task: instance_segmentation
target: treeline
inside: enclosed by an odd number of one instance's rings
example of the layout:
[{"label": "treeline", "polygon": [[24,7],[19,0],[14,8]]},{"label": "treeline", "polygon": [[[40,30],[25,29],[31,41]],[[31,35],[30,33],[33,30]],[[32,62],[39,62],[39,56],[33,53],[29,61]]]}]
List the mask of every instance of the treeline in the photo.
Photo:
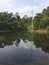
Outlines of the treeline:
[{"label": "treeline", "polygon": [[[18,11],[15,15],[12,13],[4,12],[0,12],[0,30],[17,30],[18,31],[23,30],[27,30],[27,28],[30,24],[32,20],[32,17],[28,17],[26,14],[25,16],[21,18],[18,13]],[[29,24],[28,25],[28,23],[29,23]]]},{"label": "treeline", "polygon": [[[17,31],[26,30],[28,29],[28,27],[31,27],[29,29],[31,29],[33,27],[34,30],[45,29],[49,30],[49,7],[47,7],[46,9],[43,9],[42,13],[37,13],[36,16],[33,18],[33,24],[32,24],[32,17],[29,17],[27,15],[24,15],[24,17],[21,18],[18,12],[15,13],[14,15],[13,13],[8,13],[8,12],[0,12],[0,30],[17,30]],[[33,26],[32,26],[33,25]]]},{"label": "treeline", "polygon": [[49,7],[45,8],[47,9],[43,9],[42,13],[37,13],[33,20],[33,29],[35,30],[44,29],[49,30]]}]

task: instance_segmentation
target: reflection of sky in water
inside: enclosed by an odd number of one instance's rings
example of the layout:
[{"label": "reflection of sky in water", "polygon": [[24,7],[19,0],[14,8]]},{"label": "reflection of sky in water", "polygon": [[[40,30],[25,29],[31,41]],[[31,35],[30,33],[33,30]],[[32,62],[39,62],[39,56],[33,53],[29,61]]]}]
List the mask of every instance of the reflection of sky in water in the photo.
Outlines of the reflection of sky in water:
[{"label": "reflection of sky in water", "polygon": [[49,54],[44,52],[44,50],[43,52],[41,48],[35,48],[37,47],[33,44],[32,40],[31,42],[27,40],[23,41],[21,38],[21,40],[18,46],[17,46],[14,44],[10,46],[7,46],[3,48],[0,48],[0,64],[2,64],[9,65],[7,64],[11,65],[14,64],[19,63],[32,62],[30,61],[34,62],[33,61],[45,60],[45,61],[49,60]]}]

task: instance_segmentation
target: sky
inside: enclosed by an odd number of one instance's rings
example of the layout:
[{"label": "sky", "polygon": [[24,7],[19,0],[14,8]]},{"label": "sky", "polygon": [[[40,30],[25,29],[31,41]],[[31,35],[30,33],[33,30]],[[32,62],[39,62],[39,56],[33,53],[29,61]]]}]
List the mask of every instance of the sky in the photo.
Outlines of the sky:
[{"label": "sky", "polygon": [[19,12],[19,14],[22,18],[24,15],[32,16],[35,16],[37,12],[38,13],[42,12],[42,10],[48,6],[49,6],[49,0],[0,0],[0,12],[6,12],[4,11],[8,12],[6,11],[11,12],[13,12],[15,14],[17,12]]}]

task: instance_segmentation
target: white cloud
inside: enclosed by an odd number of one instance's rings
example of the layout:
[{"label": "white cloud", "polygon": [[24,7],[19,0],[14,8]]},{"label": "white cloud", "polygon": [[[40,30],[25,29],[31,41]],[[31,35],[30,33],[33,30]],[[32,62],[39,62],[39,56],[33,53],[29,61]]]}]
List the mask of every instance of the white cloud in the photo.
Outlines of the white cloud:
[{"label": "white cloud", "polygon": [[25,6],[24,8],[20,7],[22,8],[16,8],[16,5],[14,5],[9,1],[11,0],[0,0],[0,11],[6,11],[16,13],[14,12],[19,12],[19,13],[21,17],[25,15],[25,14],[29,16],[33,15],[32,14],[32,9],[34,12],[37,8],[37,6]]},{"label": "white cloud", "polygon": [[11,0],[0,0],[0,11],[7,11],[5,10],[9,7],[10,3],[8,2]]},{"label": "white cloud", "polygon": [[[22,16],[26,15],[25,14],[29,16],[32,16],[32,10],[33,12],[34,13],[35,9],[36,11],[38,6],[34,6],[30,7],[31,6],[27,6],[23,8],[18,8],[17,10],[20,14]],[[35,15],[36,14],[34,14],[34,15]]]},{"label": "white cloud", "polygon": [[0,0],[0,7],[2,8],[3,7],[7,7],[9,3],[9,0]]}]

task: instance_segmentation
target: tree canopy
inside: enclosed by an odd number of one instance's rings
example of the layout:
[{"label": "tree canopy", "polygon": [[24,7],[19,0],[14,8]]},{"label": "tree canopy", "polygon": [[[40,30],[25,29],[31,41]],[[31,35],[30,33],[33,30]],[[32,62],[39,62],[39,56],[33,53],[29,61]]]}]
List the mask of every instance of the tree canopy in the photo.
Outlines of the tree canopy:
[{"label": "tree canopy", "polygon": [[26,14],[25,16],[21,18],[18,12],[15,13],[15,15],[12,13],[4,12],[0,12],[0,30],[20,30],[18,31],[23,30],[27,30],[28,25],[28,21],[30,24],[31,18],[32,17],[28,17]]},{"label": "tree canopy", "polygon": [[42,13],[37,13],[35,17],[34,18],[33,22],[34,30],[41,29],[48,29],[49,31],[49,7],[45,8],[47,9],[43,9]]}]

